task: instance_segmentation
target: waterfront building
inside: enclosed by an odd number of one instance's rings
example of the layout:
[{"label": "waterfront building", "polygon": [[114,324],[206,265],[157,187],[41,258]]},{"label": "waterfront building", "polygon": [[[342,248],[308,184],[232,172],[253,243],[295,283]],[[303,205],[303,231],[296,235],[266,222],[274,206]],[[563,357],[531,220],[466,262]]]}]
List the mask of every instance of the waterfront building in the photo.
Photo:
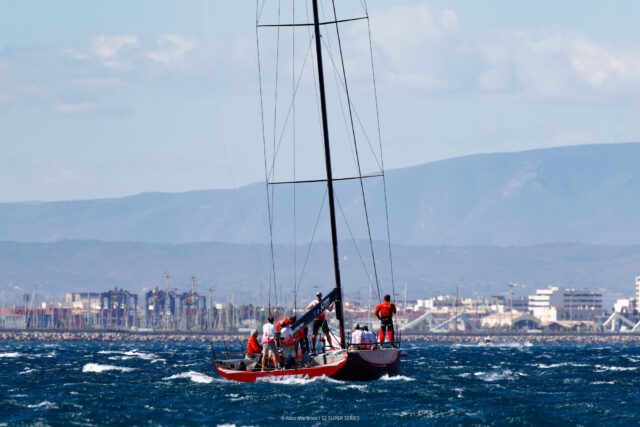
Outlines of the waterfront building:
[{"label": "waterfront building", "polygon": [[546,289],[540,289],[536,290],[536,294],[529,296],[529,309],[535,317],[539,318],[543,322],[568,321],[587,321],[591,322],[604,314],[602,303],[602,292],[597,290],[584,290],[569,289],[558,286],[551,286]]},{"label": "waterfront building", "polygon": [[639,301],[640,301],[640,273],[636,275],[636,281],[635,279],[636,287],[636,300]]},{"label": "waterfront building", "polygon": [[512,312],[496,312],[482,318],[481,321],[481,327],[486,328],[497,329],[501,328],[516,329],[530,329],[537,328],[540,324],[540,320],[537,318],[527,313],[514,311]]},{"label": "waterfront building", "polygon": [[502,295],[493,295],[490,300],[492,309],[497,312],[508,312],[512,309],[513,311],[524,312],[529,312],[529,301],[528,297],[519,297],[515,296],[511,297]]},{"label": "waterfront building", "polygon": [[66,294],[65,301],[66,307],[73,308],[78,308],[88,310],[100,310],[100,300],[101,294],[98,292],[71,292]]},{"label": "waterfront building", "polygon": [[637,298],[632,297],[630,298],[626,298],[618,299],[614,304],[614,312],[616,313],[633,315],[633,314],[637,313]]}]

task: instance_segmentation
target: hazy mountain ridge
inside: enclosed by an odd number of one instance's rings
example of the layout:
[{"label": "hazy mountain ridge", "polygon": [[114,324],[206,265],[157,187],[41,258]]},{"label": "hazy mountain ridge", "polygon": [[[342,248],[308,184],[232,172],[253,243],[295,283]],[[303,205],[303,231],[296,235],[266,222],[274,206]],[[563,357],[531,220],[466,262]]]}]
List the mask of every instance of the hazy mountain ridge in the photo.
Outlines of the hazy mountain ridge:
[{"label": "hazy mountain ridge", "polygon": [[[144,243],[85,241],[63,241],[52,243],[32,243],[0,242],[0,289],[6,291],[8,297],[34,291],[48,295],[60,295],[70,291],[96,291],[120,287],[138,292],[145,288],[165,287],[163,273],[172,273],[171,286],[184,290],[188,289],[191,275],[197,276],[200,290],[206,292],[211,279],[218,301],[235,295],[237,300],[254,303],[267,299],[270,255],[268,245],[213,243],[198,243],[174,245]],[[393,245],[396,293],[402,293],[407,283],[409,298],[419,298],[445,293],[453,293],[458,285],[463,296],[504,294],[510,281],[526,286],[515,288],[518,295],[532,294],[535,288],[556,284],[579,288],[602,288],[608,302],[618,297],[634,295],[634,276],[640,269],[640,245],[623,247],[596,245],[564,244],[549,244],[526,247],[466,247]],[[298,247],[298,268],[299,294],[302,301],[310,298],[316,285],[323,289],[333,288],[333,276],[329,245],[321,243],[313,246],[302,280],[300,278],[307,247]],[[353,245],[346,242],[341,247],[341,269],[347,299],[369,300],[369,284]],[[275,247],[277,275],[280,297],[290,302],[293,285],[292,247],[279,245]],[[382,293],[392,292],[385,243],[375,243]],[[375,286],[372,295],[378,297]]]},{"label": "hazy mountain ridge", "polygon": [[[513,153],[481,154],[439,161],[409,168],[387,171],[387,179],[392,240],[398,244],[497,245],[524,246],[557,241],[593,244],[631,245],[640,242],[640,180],[639,171],[640,143],[626,143],[553,148]],[[0,241],[49,242],[64,239],[94,239],[108,241],[134,241],[158,243],[179,243],[221,241],[235,243],[268,242],[265,184],[253,184],[236,190],[206,190],[172,194],[150,193],[116,199],[38,203],[0,203]],[[299,242],[309,241],[324,193],[324,184],[297,185],[296,222]],[[274,219],[274,236],[277,242],[291,243],[293,217],[292,186],[278,186]],[[339,201],[357,238],[365,237],[363,225],[356,225],[363,217],[357,181],[336,183]],[[382,183],[378,180],[368,180],[365,185],[375,239],[385,240]],[[315,239],[328,240],[328,215],[321,215]],[[348,238],[343,222],[338,222],[342,238]]]}]

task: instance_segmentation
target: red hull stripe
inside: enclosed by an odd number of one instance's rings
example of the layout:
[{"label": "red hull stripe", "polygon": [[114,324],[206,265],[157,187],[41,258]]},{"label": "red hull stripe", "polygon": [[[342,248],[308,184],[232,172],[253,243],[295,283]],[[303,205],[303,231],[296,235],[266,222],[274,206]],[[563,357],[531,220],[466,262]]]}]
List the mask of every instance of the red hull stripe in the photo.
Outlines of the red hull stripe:
[{"label": "red hull stripe", "polygon": [[288,379],[304,379],[322,376],[330,376],[336,373],[339,369],[343,367],[347,360],[347,356],[342,360],[310,368],[302,368],[295,370],[294,369],[263,372],[240,371],[216,367],[216,370],[224,377],[229,380],[244,382],[273,382],[282,381]]}]

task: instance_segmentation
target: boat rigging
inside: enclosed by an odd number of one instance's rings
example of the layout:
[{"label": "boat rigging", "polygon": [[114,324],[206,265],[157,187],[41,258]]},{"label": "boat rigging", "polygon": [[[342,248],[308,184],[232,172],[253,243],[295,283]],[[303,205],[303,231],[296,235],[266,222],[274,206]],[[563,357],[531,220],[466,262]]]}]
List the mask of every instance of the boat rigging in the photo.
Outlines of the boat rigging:
[{"label": "boat rigging", "polygon": [[[282,1],[278,1],[276,13],[277,23],[261,23],[266,0],[258,0],[256,11],[256,37],[258,53],[258,68],[260,88],[260,114],[262,126],[262,140],[265,159],[265,175],[271,256],[269,287],[269,311],[272,285],[277,304],[276,265],[274,251],[275,186],[292,183],[294,204],[294,236],[296,236],[295,205],[297,184],[307,184],[326,183],[320,209],[328,202],[334,289],[291,325],[295,335],[333,304],[336,309],[336,318],[339,324],[339,339],[340,349],[316,355],[312,351],[306,361],[304,376],[326,375],[347,380],[369,380],[378,378],[383,375],[397,375],[400,368],[400,351],[396,342],[385,348],[380,344],[363,349],[359,346],[350,347],[345,336],[344,300],[340,262],[336,203],[340,208],[346,227],[355,246],[372,289],[374,280],[379,301],[381,297],[380,281],[374,248],[364,180],[372,178],[381,178],[383,183],[386,227],[391,273],[391,285],[394,290],[386,185],[382,157],[377,90],[375,86],[375,76],[372,58],[371,67],[375,96],[375,111],[380,149],[378,158],[356,110],[347,82],[347,76],[339,27],[343,23],[366,22],[369,39],[369,52],[372,56],[368,10],[365,1],[361,3],[365,16],[338,19],[335,1],[325,2],[330,4],[331,19],[320,20],[319,0],[311,0],[312,12],[312,22],[296,23],[295,0],[291,3],[293,22],[284,24],[280,22]],[[320,118],[319,122],[325,178],[297,179],[295,166],[296,154],[296,107],[295,99],[301,87],[302,74],[310,57],[313,65],[313,86]],[[356,168],[357,175],[334,177],[335,170],[332,154],[323,45],[334,69],[338,91],[343,90],[346,97],[348,115],[344,112],[343,95],[337,94],[348,131],[346,139],[351,150]],[[278,128],[278,94],[282,89],[279,85],[280,41],[282,28],[289,28],[295,34],[296,29],[308,29],[309,43],[298,77],[294,60],[292,64],[292,96],[280,132]],[[367,270],[352,229],[338,198],[334,183],[355,181],[359,183],[373,272],[373,277]],[[268,149],[266,126],[263,74],[260,51],[260,29],[276,29],[274,101],[272,146]],[[242,381],[263,381],[258,378],[273,375],[299,375],[295,369],[262,373],[254,372],[258,364],[234,359],[216,360],[216,369],[225,377]],[[293,179],[276,180],[276,162],[288,123],[293,128]],[[355,121],[361,125],[363,138],[369,145],[378,170],[372,173],[363,174]],[[334,26],[340,57],[339,66],[334,60],[329,43],[321,29],[329,26]],[[294,297],[298,291],[309,255],[309,250],[299,278],[294,276]],[[309,246],[310,250],[320,217],[318,215]],[[313,151],[312,145],[306,145],[305,151]],[[295,51],[295,35],[291,44]],[[316,54],[310,55],[312,45]],[[315,152],[316,163],[320,154]],[[296,258],[294,244],[294,263]],[[272,157],[269,162],[269,150]]]}]

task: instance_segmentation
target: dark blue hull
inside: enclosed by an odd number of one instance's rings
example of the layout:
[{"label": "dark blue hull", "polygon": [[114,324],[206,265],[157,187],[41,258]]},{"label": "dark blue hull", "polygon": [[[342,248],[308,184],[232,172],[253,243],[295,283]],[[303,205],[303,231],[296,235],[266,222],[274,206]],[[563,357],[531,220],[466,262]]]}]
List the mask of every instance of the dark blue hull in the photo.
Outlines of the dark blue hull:
[{"label": "dark blue hull", "polygon": [[349,351],[346,364],[332,376],[332,378],[351,381],[370,381],[378,379],[385,375],[392,376],[399,375],[401,363],[401,353],[400,349],[381,349],[373,350]]}]

